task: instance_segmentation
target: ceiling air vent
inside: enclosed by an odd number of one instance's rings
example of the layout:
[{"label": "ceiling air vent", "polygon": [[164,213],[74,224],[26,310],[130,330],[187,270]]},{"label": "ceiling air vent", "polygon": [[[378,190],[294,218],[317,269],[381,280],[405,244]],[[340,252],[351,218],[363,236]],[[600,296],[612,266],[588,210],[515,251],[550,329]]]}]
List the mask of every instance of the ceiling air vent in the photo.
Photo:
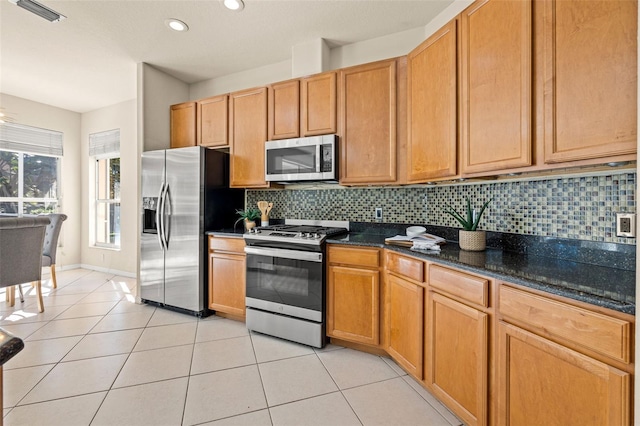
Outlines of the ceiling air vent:
[{"label": "ceiling air vent", "polygon": [[62,20],[66,18],[65,16],[37,2],[33,0],[8,0],[9,2],[14,4],[39,16],[51,22],[57,22]]}]

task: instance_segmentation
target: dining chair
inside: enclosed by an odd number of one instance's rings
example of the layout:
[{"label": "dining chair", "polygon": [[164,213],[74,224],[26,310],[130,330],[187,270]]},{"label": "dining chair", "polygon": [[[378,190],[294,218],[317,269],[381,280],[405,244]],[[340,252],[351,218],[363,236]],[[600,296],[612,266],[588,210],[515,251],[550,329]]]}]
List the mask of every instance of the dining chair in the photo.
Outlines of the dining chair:
[{"label": "dining chair", "polygon": [[50,266],[52,282],[52,288],[57,288],[57,283],[55,269],[58,240],[63,221],[67,220],[67,215],[57,213],[47,215],[45,216],[50,218],[50,222],[46,229],[42,255],[42,267]]},{"label": "dining chair", "polygon": [[44,309],[41,286],[42,264],[42,251],[46,226],[51,222],[48,216],[37,216],[35,217],[20,217],[0,218],[0,288],[6,288],[7,296],[10,306],[15,306],[15,286],[23,283],[34,282],[37,296],[38,311],[43,313]]}]

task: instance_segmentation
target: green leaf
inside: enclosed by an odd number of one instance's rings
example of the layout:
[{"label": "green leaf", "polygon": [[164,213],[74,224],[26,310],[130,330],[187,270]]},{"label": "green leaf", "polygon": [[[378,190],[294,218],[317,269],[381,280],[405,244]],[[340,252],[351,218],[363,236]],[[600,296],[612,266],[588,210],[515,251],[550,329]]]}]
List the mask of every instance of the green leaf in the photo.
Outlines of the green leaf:
[{"label": "green leaf", "polygon": [[492,200],[493,199],[490,199],[486,202],[485,202],[480,211],[477,217],[470,230],[475,231],[485,210],[488,205]]},{"label": "green leaf", "polygon": [[472,223],[466,220],[449,204],[447,204],[448,210],[445,209],[445,212],[452,216],[455,219],[462,225],[463,229],[468,230],[471,224]]}]

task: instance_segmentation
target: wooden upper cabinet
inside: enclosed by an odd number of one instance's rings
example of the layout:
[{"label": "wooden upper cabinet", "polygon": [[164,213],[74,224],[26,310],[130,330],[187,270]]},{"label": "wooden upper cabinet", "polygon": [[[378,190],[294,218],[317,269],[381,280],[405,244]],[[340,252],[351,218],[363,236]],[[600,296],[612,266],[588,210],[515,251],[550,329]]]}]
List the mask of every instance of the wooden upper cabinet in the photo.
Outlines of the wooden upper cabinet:
[{"label": "wooden upper cabinet", "polygon": [[196,146],[196,102],[186,102],[170,106],[170,148],[176,148],[192,146]]},{"label": "wooden upper cabinet", "polygon": [[267,87],[262,87],[229,94],[229,130],[231,159],[230,164],[230,185],[234,187],[257,188],[269,186],[265,179],[265,152],[264,145],[267,138]]},{"label": "wooden upper cabinet", "polygon": [[544,159],[546,163],[552,163],[636,153],[637,134],[637,1],[566,1],[546,0],[543,5],[542,39],[544,68]]},{"label": "wooden upper cabinet", "polygon": [[208,98],[197,101],[197,139],[198,145],[213,147],[225,146],[229,144],[228,137],[228,94]]},{"label": "wooden upper cabinet", "polygon": [[457,68],[457,19],[454,19],[415,49],[408,56],[408,142],[407,146],[408,174],[408,183],[420,183],[440,178],[451,177],[457,174],[458,125],[457,117],[458,111]]},{"label": "wooden upper cabinet", "polygon": [[301,136],[310,136],[328,134],[333,134],[337,132],[336,72],[329,72],[301,79],[300,82],[301,87],[300,112]]},{"label": "wooden upper cabinet", "polygon": [[461,14],[461,102],[462,170],[463,174],[493,171],[528,166],[532,164],[532,7],[531,0],[513,1],[479,0]]},{"label": "wooden upper cabinet", "polygon": [[289,81],[276,83],[269,86],[268,130],[269,134],[269,140],[295,138],[300,136],[300,85],[298,80],[293,80]]},{"label": "wooden upper cabinet", "polygon": [[340,183],[348,185],[361,185],[391,183],[396,183],[396,60],[388,60],[339,70],[339,84],[340,150]]}]

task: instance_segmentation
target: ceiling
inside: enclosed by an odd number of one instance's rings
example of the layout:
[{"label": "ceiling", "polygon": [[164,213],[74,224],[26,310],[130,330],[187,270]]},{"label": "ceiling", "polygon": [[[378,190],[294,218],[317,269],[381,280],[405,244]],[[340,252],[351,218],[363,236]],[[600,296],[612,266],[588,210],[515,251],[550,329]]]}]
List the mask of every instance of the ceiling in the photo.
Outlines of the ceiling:
[{"label": "ceiling", "polygon": [[[139,0],[117,1],[78,0],[72,1],[38,0],[68,18],[60,22],[51,23],[4,0],[0,0],[0,92],[82,113],[136,98],[136,63],[145,62],[189,84],[291,59],[292,46],[323,37],[333,47],[370,39],[426,25],[455,0],[246,0],[243,12],[233,12],[224,8],[219,0]],[[185,33],[172,32],[164,25],[167,18],[177,18],[187,23],[191,29]]]}]

